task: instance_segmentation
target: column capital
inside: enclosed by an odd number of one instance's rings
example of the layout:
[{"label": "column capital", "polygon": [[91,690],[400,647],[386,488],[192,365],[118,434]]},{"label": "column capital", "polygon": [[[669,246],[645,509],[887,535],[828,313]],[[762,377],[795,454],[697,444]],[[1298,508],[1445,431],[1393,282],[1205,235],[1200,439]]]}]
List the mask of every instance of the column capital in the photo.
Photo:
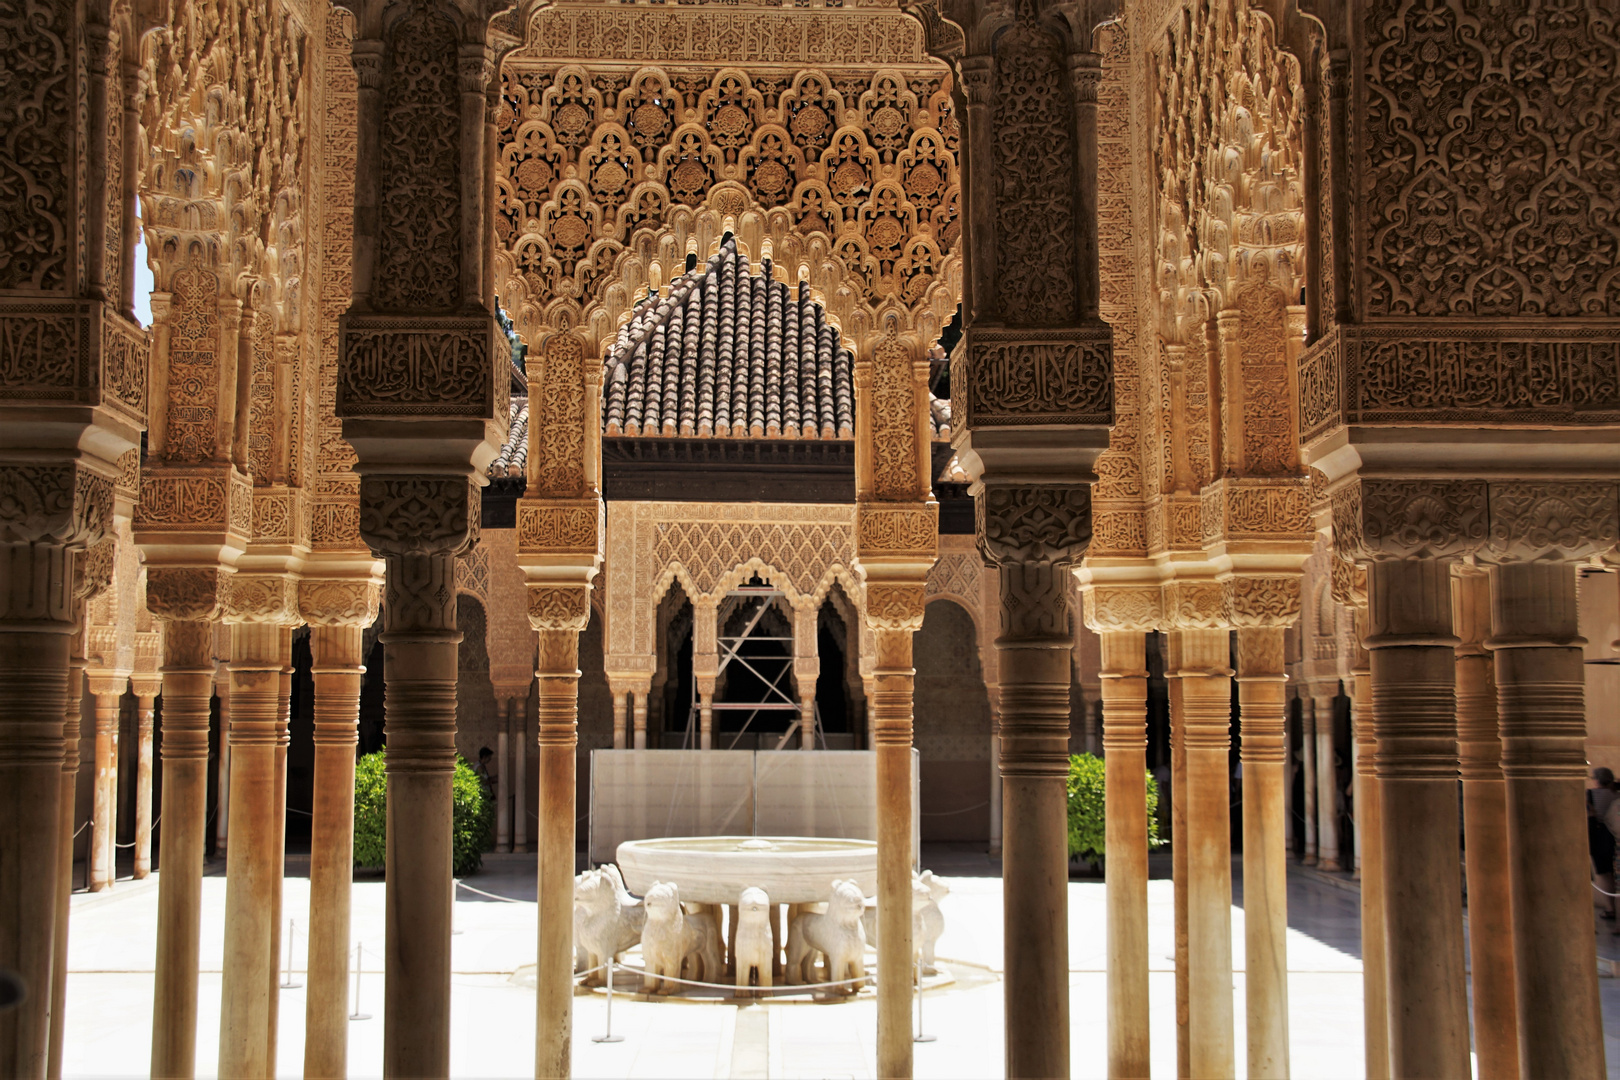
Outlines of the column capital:
[{"label": "column capital", "polygon": [[374,623],[378,615],[382,589],[381,581],[368,577],[359,579],[304,579],[298,582],[297,591],[298,614],[309,626],[349,626],[368,627]]},{"label": "column capital", "polygon": [[1099,634],[1122,632],[1143,633],[1160,627],[1166,621],[1163,607],[1165,596],[1163,589],[1157,585],[1111,585],[1087,584],[1082,587],[1085,623],[1088,628]]},{"label": "column capital", "polygon": [[298,577],[286,574],[259,574],[238,572],[225,577],[221,594],[221,617],[225,622],[235,624],[270,624],[290,626],[301,623],[298,601]]},{"label": "column capital", "polygon": [[1026,486],[995,482],[982,483],[974,501],[980,551],[986,562],[992,565],[1044,563],[1066,567],[1082,557],[1091,539],[1091,488],[1089,483],[1047,483]]},{"label": "column capital", "polygon": [[1269,574],[1263,575],[1237,574],[1221,581],[1223,612],[1228,624],[1236,628],[1285,628],[1297,621],[1301,608],[1302,574],[1296,572],[1289,574]]},{"label": "column capital", "polygon": [[538,632],[582,632],[588,624],[590,612],[589,586],[572,584],[532,584],[528,585],[528,613],[531,626]]}]

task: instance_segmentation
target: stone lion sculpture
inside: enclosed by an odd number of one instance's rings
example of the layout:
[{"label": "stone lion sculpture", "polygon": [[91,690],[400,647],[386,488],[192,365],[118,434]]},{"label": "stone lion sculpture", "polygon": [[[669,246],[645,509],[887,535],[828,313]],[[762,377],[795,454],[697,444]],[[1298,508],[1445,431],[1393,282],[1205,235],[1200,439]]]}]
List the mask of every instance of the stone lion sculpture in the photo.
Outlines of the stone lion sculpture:
[{"label": "stone lion sculpture", "polygon": [[645,970],[643,990],[647,993],[670,993],[679,985],[670,979],[682,977],[683,964],[688,958],[694,961],[687,978],[702,981],[717,981],[724,973],[718,924],[712,911],[688,913],[680,903],[677,886],[672,883],[655,882],[647,891],[643,904],[646,910],[646,923],[640,936]]},{"label": "stone lion sculpture", "polygon": [[772,986],[772,971],[775,948],[771,925],[772,911],[768,895],[763,889],[752,887],[742,890],[736,910],[737,927],[733,947],[733,957],[738,995],[748,994],[751,974],[756,974],[761,993]]},{"label": "stone lion sculpture", "polygon": [[851,980],[840,992],[857,992],[864,983],[866,938],[862,920],[865,898],[858,884],[849,880],[834,880],[826,913],[804,912],[795,918],[789,928],[785,980],[789,985],[813,982],[815,958],[819,955],[826,960],[826,982]]},{"label": "stone lion sculpture", "polygon": [[[920,959],[924,974],[938,974],[935,962],[935,946],[944,929],[944,919],[938,902],[950,893],[948,886],[931,871],[924,871],[919,875],[913,875],[912,889],[914,962]],[[868,906],[863,913],[863,925],[869,945],[876,946],[878,925],[876,906]]]},{"label": "stone lion sculpture", "polygon": [[[576,971],[585,971],[603,964],[633,946],[640,940],[647,916],[645,905],[629,893],[616,867],[610,864],[601,868],[585,871],[575,878],[574,932],[576,951]],[[587,978],[588,985],[601,985],[605,980],[605,972],[596,972]]]}]

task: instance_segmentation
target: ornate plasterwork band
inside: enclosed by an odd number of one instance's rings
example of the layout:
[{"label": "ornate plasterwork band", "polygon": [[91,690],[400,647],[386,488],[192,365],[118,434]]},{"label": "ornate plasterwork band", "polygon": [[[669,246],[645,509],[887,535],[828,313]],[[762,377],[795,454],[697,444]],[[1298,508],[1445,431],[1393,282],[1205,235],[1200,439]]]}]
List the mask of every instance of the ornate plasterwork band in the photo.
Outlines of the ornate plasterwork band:
[{"label": "ornate plasterwork band", "polygon": [[350,314],[342,318],[342,345],[338,373],[336,415],[344,419],[395,419],[415,417],[447,417],[506,418],[511,376],[503,359],[510,351],[493,316],[381,316]]},{"label": "ornate plasterwork band", "polygon": [[1104,325],[1057,329],[1031,329],[969,328],[954,354],[952,365],[953,401],[963,412],[959,422],[966,427],[1020,426],[1042,424],[1113,424],[1114,418],[1112,331]]},{"label": "ornate plasterwork band", "polygon": [[0,301],[0,396],[7,400],[104,405],[138,425],[144,425],[147,406],[148,341],[146,332],[94,301]]},{"label": "ornate plasterwork band", "polygon": [[1340,326],[1313,344],[1298,360],[1301,440],[1308,443],[1341,425],[1379,423],[1539,424],[1574,425],[1620,423],[1620,325],[1561,326],[1470,320],[1467,325],[1446,325],[1423,321]]},{"label": "ornate plasterwork band", "polygon": [[1332,494],[1335,546],[1342,554],[1360,560],[1475,557],[1485,561],[1562,560],[1577,559],[1612,550],[1620,533],[1620,494],[1614,481],[1492,481],[1468,479],[1387,479],[1357,478],[1336,488]]},{"label": "ornate plasterwork band", "polygon": [[654,624],[658,602],[673,580],[679,581],[691,602],[715,601],[756,573],[784,592],[790,604],[819,603],[836,581],[857,605],[863,604],[861,581],[855,569],[855,507],[847,505],[776,505],[733,503],[616,502],[608,504],[606,578],[607,650],[611,663],[634,662],[633,658],[651,658],[654,651]]}]

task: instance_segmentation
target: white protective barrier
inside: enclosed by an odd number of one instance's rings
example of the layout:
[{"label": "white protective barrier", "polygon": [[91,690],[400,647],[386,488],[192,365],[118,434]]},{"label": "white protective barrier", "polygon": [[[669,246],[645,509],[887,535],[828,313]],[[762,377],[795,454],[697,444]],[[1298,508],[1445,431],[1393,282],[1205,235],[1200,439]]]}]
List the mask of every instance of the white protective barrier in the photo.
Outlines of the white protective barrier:
[{"label": "white protective barrier", "polygon": [[[871,751],[592,750],[588,856],[591,866],[613,861],[620,842],[683,836],[795,836],[873,840],[877,839],[875,753]],[[913,862],[919,857],[918,756],[912,751]]]}]

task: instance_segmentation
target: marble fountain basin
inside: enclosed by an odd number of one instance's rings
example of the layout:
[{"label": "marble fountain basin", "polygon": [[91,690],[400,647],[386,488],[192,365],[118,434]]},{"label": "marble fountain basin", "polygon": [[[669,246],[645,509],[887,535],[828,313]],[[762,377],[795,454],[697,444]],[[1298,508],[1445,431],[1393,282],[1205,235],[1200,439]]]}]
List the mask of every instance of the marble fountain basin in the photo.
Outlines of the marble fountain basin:
[{"label": "marble fountain basin", "polygon": [[756,886],[766,891],[773,905],[823,902],[829,897],[833,880],[854,879],[867,897],[877,892],[877,845],[874,841],[826,838],[718,836],[664,838],[621,842],[615,859],[629,891],[642,896],[657,881],[675,883],[683,902],[736,905],[743,889]]}]

